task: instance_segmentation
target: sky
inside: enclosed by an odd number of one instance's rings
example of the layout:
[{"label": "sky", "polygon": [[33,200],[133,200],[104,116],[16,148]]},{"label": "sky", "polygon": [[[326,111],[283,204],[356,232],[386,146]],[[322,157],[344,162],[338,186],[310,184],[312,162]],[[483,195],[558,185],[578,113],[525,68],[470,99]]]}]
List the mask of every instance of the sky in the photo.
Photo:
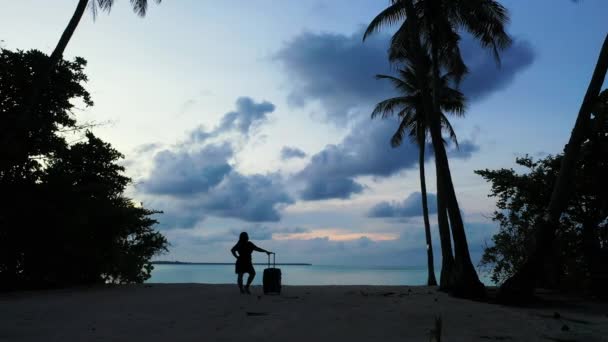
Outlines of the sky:
[{"label": "sky", "polygon": [[[127,194],[145,206],[163,211],[158,228],[170,239],[170,251],[157,259],[188,261],[223,262],[232,260],[229,251],[241,231],[247,231],[256,245],[277,252],[277,261],[335,265],[424,266],[426,249],[421,213],[417,148],[406,141],[400,148],[390,148],[390,138],[399,123],[394,120],[369,119],[375,103],[395,94],[389,85],[373,76],[395,72],[385,58],[391,31],[382,32],[363,43],[362,34],[366,24],[389,3],[375,0],[224,1],[190,0],[165,0],[159,5],[151,4],[146,18],[136,17],[126,0],[117,0],[111,12],[85,16],[63,56],[68,60],[80,55],[87,60],[88,88],[96,105],[90,107],[77,106],[76,119],[101,124],[93,131],[126,155],[122,163],[134,181]],[[470,37],[464,34],[460,49],[471,72],[460,86],[467,99],[466,117],[450,119],[460,141],[460,150],[450,145],[448,152],[456,191],[464,218],[469,243],[475,264],[498,227],[489,219],[496,205],[488,196],[490,188],[473,170],[515,167],[515,157],[527,154],[537,158],[560,152],[567,141],[607,29],[608,0],[534,0],[503,0],[512,17],[508,29],[514,40],[512,47],[502,53],[500,65]],[[46,0],[0,0],[0,47],[11,49],[38,49],[50,54],[75,8],[77,0],[54,0],[51,7]],[[430,204],[435,201],[434,164],[431,155],[425,161]],[[440,262],[436,220],[431,217],[436,261]]]}]

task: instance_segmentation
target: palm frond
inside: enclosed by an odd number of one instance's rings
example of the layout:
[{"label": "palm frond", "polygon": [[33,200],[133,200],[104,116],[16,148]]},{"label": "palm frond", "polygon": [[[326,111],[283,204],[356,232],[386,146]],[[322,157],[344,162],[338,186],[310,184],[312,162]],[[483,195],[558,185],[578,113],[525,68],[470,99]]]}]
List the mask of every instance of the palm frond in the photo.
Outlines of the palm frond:
[{"label": "palm frond", "polygon": [[466,111],[465,99],[464,94],[459,91],[452,88],[446,85],[441,90],[440,101],[440,105],[442,110],[450,113],[458,117],[462,117]]},{"label": "palm frond", "polygon": [[397,130],[393,135],[390,141],[392,147],[394,148],[400,146],[403,140],[405,133],[407,130],[407,124],[402,120]]},{"label": "palm frond", "polygon": [[410,26],[407,21],[407,19],[405,19],[398,29],[393,35],[390,42],[389,49],[389,62],[396,62],[405,60],[410,59],[410,45],[409,41],[410,37]]},{"label": "palm frond", "polygon": [[497,1],[493,0],[459,0],[458,2],[461,8],[458,18],[462,27],[478,39],[483,47],[491,49],[496,60],[500,65],[500,57],[499,52],[507,48],[512,44],[512,40],[505,30],[510,20],[507,9]]},{"label": "palm frond", "polygon": [[441,122],[443,130],[447,132],[451,141],[454,142],[455,145],[458,150],[459,147],[458,140],[455,132],[451,124],[445,115],[442,112],[441,117]]},{"label": "palm frond", "polygon": [[363,41],[365,41],[371,34],[376,33],[386,26],[391,26],[405,19],[406,15],[405,11],[405,7],[400,2],[395,1],[394,0],[392,4],[381,12],[371,21],[363,35]]},{"label": "palm frond", "polygon": [[406,108],[398,114],[402,119],[399,126],[397,130],[393,135],[391,139],[391,146],[394,147],[400,146],[406,133],[411,137],[412,133],[416,128],[416,119],[415,121],[416,112],[410,108]]},{"label": "palm frond", "polygon": [[379,114],[384,119],[394,115],[396,110],[400,107],[408,107],[408,99],[404,97],[394,97],[380,102],[376,105],[371,115],[372,119],[376,118]]},{"label": "palm frond", "polygon": [[[148,0],[130,0],[131,4],[135,13],[142,17],[146,15],[148,7]],[[153,0],[158,4],[160,4],[162,0]]]},{"label": "palm frond", "polygon": [[[98,8],[104,11],[109,12],[114,4],[114,0],[92,0],[89,5],[92,12],[94,18],[97,16]],[[145,16],[147,12],[149,0],[130,0],[130,2],[134,12],[140,16]],[[163,0],[153,0],[155,3],[160,4]]]},{"label": "palm frond", "polygon": [[376,79],[386,79],[390,81],[393,85],[393,86],[399,90],[403,93],[408,93],[410,88],[409,89],[409,84],[404,80],[394,76],[389,75],[385,75],[379,74],[380,75],[376,75]]}]

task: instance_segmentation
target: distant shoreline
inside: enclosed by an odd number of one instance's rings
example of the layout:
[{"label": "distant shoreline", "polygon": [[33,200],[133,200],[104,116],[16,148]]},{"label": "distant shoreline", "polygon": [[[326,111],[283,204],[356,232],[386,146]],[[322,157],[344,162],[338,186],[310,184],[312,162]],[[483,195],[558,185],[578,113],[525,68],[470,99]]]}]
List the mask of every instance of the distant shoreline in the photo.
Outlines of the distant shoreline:
[{"label": "distant shoreline", "polygon": [[[219,266],[230,265],[234,265],[234,263],[221,263],[199,262],[191,262],[169,261],[155,261],[151,263],[154,265],[214,265]],[[276,265],[281,266],[313,266],[309,263],[276,263]],[[269,263],[254,263],[254,265],[266,265]]]}]

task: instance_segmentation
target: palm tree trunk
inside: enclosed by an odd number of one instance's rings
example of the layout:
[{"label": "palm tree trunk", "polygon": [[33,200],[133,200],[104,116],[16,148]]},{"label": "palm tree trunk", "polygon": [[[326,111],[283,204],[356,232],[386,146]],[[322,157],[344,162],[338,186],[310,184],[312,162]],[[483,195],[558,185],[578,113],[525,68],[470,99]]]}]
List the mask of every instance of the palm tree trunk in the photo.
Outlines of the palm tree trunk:
[{"label": "palm tree trunk", "polygon": [[535,243],[530,252],[528,259],[519,271],[501,286],[499,293],[499,299],[510,303],[529,299],[533,295],[538,275],[543,269],[542,261],[544,257],[551,254],[557,226],[571,191],[571,181],[579,155],[581,146],[586,137],[586,130],[589,126],[591,113],[605,79],[608,69],[608,34],[604,41],[594,72],[580,109],[568,143],[564,149],[564,156],[561,163],[560,169],[545,216],[540,218],[536,228]]},{"label": "palm tree trunk", "polygon": [[434,268],[434,263],[432,242],[429,218],[426,187],[424,162],[425,152],[425,142],[423,138],[419,143],[419,164],[420,174],[421,190],[423,214],[425,229],[425,233],[427,249],[428,278],[427,283],[428,286],[436,286],[437,284]]},{"label": "palm tree trunk", "polygon": [[[442,178],[440,177],[441,171],[436,157],[437,182],[438,188],[437,194],[438,216],[438,223],[442,248],[442,269],[440,283],[440,289],[444,290],[448,290],[452,287],[453,273],[453,260],[451,250],[451,243],[449,233],[449,226],[446,214],[446,209]],[[409,39],[410,49],[414,62],[413,66],[417,75],[427,75],[428,71],[425,61],[426,57],[420,41],[420,35],[418,19],[413,4],[413,0],[404,0],[407,19],[407,25],[409,25]],[[426,115],[430,118],[434,117],[432,114],[433,111],[432,100],[427,90],[427,86],[423,77],[418,77],[418,86],[423,94],[423,107]],[[442,150],[444,145],[440,144]],[[433,144],[435,149],[435,140]],[[445,156],[445,149],[443,151]]]},{"label": "palm tree trunk", "polygon": [[432,90],[433,111],[430,117],[431,134],[435,155],[435,160],[437,164],[438,177],[443,181],[443,185],[440,190],[445,196],[454,242],[455,262],[453,291],[455,295],[466,297],[483,297],[485,294],[485,287],[480,281],[471,260],[465,231],[450,172],[449,163],[442,138],[440,117],[441,109],[439,104],[440,74],[438,58],[438,47],[436,42],[431,36],[432,42],[431,52],[432,68]]},{"label": "palm tree trunk", "polygon": [[441,130],[438,116],[434,114],[431,120],[431,134],[435,156],[436,167],[438,173],[439,193],[439,197],[445,200],[445,202],[450,221],[451,231],[454,242],[454,256],[453,283],[450,290],[457,296],[470,297],[477,297],[484,296],[485,288],[479,279],[471,261],[464,227],[453,185],[446,152],[441,134]]},{"label": "palm tree trunk", "polygon": [[49,78],[58,62],[62,59],[64,52],[76,29],[83,16],[89,1],[90,0],[79,0],[75,11],[72,17],[62,35],[57,45],[49,58],[47,67],[37,75],[32,86],[29,96],[24,106],[23,113],[23,117],[28,117],[38,102],[41,94],[44,91]]},{"label": "palm tree trunk", "polygon": [[[454,282],[454,259],[452,246],[452,242],[445,200],[445,190],[439,190],[444,188],[441,178],[438,175],[436,178],[438,187],[437,194],[438,223],[442,254],[442,265],[440,279],[440,291],[449,292],[453,286]],[[435,163],[436,167],[436,174],[438,168],[437,163]]]}]

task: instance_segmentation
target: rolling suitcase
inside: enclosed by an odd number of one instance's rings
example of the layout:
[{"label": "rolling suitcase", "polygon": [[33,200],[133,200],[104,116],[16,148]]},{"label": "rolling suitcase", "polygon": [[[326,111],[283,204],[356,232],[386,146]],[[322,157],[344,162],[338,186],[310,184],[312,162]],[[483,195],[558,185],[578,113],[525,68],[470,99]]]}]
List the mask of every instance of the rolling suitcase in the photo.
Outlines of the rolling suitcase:
[{"label": "rolling suitcase", "polygon": [[270,255],[268,255],[268,268],[265,269],[263,273],[263,290],[264,294],[280,294],[281,290],[281,270],[278,268],[276,268],[276,256],[273,252],[273,264],[271,268],[270,263]]}]

